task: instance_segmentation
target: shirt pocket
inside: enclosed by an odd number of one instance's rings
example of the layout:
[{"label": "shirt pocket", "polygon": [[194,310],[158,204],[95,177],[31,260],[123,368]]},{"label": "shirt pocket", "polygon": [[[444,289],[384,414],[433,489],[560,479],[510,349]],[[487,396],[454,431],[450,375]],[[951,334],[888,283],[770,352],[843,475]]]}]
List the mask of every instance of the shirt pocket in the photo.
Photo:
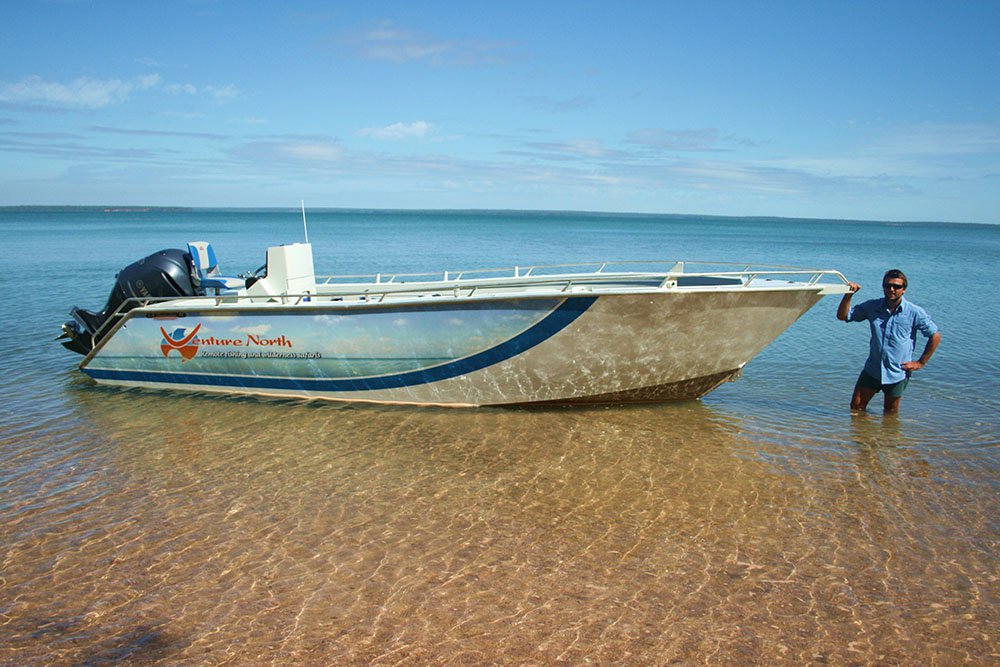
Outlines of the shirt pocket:
[{"label": "shirt pocket", "polygon": [[896,317],[890,319],[888,330],[889,337],[898,341],[912,339],[914,335],[914,328],[915,324],[911,318],[902,318]]}]

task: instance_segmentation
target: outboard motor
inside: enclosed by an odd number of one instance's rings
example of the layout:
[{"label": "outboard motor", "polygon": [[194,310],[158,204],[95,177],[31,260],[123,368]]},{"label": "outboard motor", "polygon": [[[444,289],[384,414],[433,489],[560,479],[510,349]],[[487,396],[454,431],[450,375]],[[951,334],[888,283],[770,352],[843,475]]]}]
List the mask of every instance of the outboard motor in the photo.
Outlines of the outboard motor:
[{"label": "outboard motor", "polygon": [[127,304],[121,311],[116,312],[127,299],[134,298],[183,297],[195,296],[197,291],[193,283],[191,257],[186,251],[178,249],[165,249],[152,254],[126,267],[117,274],[115,284],[103,309],[97,313],[75,307],[70,311],[73,319],[62,325],[62,334],[58,338],[66,348],[83,355],[87,355],[101,339],[111,331],[124,314],[140,304],[134,302]]}]

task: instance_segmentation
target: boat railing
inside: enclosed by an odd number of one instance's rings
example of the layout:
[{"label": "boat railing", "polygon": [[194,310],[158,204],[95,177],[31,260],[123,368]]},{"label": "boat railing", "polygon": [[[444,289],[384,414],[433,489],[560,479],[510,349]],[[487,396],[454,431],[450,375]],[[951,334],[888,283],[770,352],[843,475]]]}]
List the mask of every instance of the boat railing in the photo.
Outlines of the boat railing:
[{"label": "boat railing", "polygon": [[[640,285],[654,289],[683,288],[758,287],[806,284],[812,286],[823,284],[847,285],[848,281],[839,271],[795,267],[736,264],[671,262],[669,270],[651,271],[621,271],[618,266],[629,264],[634,268],[644,263],[611,263],[536,266],[423,274],[384,274],[317,277],[317,294],[322,297],[339,297],[381,302],[390,296],[403,297],[409,294],[420,294],[432,289],[435,296],[470,297],[484,291],[500,292],[505,289],[550,289],[565,293],[582,289],[610,291],[616,288],[633,288]],[[730,270],[691,271],[691,267],[698,264],[706,264]],[[589,271],[580,271],[580,267],[594,267]],[[555,268],[563,271],[549,273]],[[476,277],[492,273],[490,277]]]},{"label": "boat railing", "polygon": [[[431,293],[433,297],[469,297],[493,289],[503,294],[504,288],[522,287],[552,289],[565,293],[581,289],[597,289],[634,288],[637,284],[654,289],[703,289],[766,286],[770,283],[792,285],[849,284],[840,271],[783,266],[706,262],[646,262],[636,261],[515,267],[432,273],[410,273],[316,276],[316,293],[284,294],[274,296],[248,295],[241,291],[202,296],[182,297],[134,297],[124,300],[94,333],[98,340],[129,311],[158,303],[183,301],[185,307],[235,305],[274,303],[274,299],[280,299],[280,304],[295,306],[328,304],[332,301],[363,303],[382,303],[388,298]],[[689,269],[703,266],[718,267],[714,270],[694,271]],[[648,270],[657,265],[670,268]]]},{"label": "boat railing", "polygon": [[[377,285],[390,284],[461,281],[508,278],[517,280],[542,276],[594,275],[636,273],[658,274],[669,273],[682,273],[686,275],[746,275],[759,273],[773,275],[777,274],[800,275],[817,273],[834,275],[837,271],[809,269],[791,266],[701,261],[664,261],[660,260],[644,261],[628,261],[559,264],[452,270],[435,272],[316,275],[317,286],[344,284],[372,283]],[[692,267],[706,268],[692,272]]]}]

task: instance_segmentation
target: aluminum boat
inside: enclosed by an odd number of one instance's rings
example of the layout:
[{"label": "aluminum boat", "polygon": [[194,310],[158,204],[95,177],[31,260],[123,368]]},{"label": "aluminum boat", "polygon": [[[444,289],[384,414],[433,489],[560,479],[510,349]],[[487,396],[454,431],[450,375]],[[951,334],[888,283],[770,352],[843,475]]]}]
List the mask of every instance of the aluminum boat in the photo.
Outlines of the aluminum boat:
[{"label": "aluminum boat", "polygon": [[104,310],[95,312],[74,308],[59,337],[66,347],[85,356],[79,368],[98,383],[121,386],[381,403],[454,406],[622,403],[698,398],[739,375],[746,364],[825,295],[846,293],[848,280],[837,270],[683,262],[640,262],[518,267],[421,275],[316,276],[309,242],[267,248],[265,265],[252,274],[224,276],[209,242],[192,242],[184,249],[161,250],[121,270]]}]

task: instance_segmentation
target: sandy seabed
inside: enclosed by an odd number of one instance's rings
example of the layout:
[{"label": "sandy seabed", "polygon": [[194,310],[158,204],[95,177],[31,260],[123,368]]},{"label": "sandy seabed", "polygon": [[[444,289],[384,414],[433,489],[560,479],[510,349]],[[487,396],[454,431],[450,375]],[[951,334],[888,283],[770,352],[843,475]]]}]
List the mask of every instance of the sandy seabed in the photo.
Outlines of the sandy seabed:
[{"label": "sandy seabed", "polygon": [[186,664],[423,665],[546,664],[737,664],[936,665],[998,664],[997,482],[976,461],[908,438],[907,422],[861,417],[762,423],[699,403],[574,410],[465,410],[338,407],[295,402],[185,397],[79,388],[75,408],[48,421],[15,428],[0,438],[0,663],[13,665]]}]

